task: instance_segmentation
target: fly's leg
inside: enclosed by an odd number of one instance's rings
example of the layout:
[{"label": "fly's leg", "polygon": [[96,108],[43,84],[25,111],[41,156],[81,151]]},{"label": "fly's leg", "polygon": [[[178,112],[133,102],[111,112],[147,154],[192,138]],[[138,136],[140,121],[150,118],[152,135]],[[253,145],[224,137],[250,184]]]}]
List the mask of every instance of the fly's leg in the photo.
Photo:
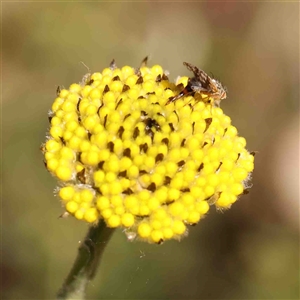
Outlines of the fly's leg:
[{"label": "fly's leg", "polygon": [[185,96],[188,96],[194,93],[194,91],[190,85],[189,84],[177,95],[169,98],[169,99],[166,103],[166,105],[170,104],[170,103],[175,101]]}]

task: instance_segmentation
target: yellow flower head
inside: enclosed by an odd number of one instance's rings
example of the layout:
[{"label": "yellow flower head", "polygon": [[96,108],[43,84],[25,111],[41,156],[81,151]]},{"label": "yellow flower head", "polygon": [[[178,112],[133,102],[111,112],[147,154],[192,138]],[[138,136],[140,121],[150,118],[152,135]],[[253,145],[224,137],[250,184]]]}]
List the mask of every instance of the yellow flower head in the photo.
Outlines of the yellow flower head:
[{"label": "yellow flower head", "polygon": [[[161,66],[155,65],[151,68],[144,66],[137,70],[128,66],[118,68],[113,64],[100,73],[88,74],[80,84],[73,84],[67,89],[59,90],[51,109],[49,135],[43,149],[47,169],[60,181],[60,188],[58,193],[67,212],[76,218],[94,224],[103,219],[109,227],[124,227],[130,236],[137,235],[140,239],[157,243],[173,238],[179,238],[187,233],[187,225],[198,223],[208,211],[210,206],[214,205],[219,209],[228,209],[248,187],[247,182],[254,167],[254,156],[245,149],[246,143],[245,139],[239,136],[229,117],[225,115],[221,109],[199,99],[199,95],[183,97],[167,105],[168,99],[178,94],[178,87],[168,79]],[[176,83],[186,85],[189,78],[181,76]]]}]

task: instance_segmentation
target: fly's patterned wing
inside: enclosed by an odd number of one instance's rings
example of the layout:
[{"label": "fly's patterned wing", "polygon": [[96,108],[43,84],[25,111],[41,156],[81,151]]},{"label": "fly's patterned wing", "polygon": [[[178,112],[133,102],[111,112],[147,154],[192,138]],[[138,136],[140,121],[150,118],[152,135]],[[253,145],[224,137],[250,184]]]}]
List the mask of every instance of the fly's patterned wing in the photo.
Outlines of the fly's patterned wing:
[{"label": "fly's patterned wing", "polygon": [[194,78],[189,79],[193,82],[197,82],[198,80],[198,85],[202,87],[202,90],[207,92],[210,91],[215,91],[217,90],[213,79],[205,72],[204,71],[189,63],[185,62],[183,63],[187,68],[187,69],[194,73]]},{"label": "fly's patterned wing", "polygon": [[194,78],[190,78],[195,80],[192,81],[198,81],[198,85],[199,85],[204,89],[208,89],[210,84],[210,79],[208,75],[205,72],[198,68],[186,62],[182,63],[187,67],[187,69],[194,73]]}]

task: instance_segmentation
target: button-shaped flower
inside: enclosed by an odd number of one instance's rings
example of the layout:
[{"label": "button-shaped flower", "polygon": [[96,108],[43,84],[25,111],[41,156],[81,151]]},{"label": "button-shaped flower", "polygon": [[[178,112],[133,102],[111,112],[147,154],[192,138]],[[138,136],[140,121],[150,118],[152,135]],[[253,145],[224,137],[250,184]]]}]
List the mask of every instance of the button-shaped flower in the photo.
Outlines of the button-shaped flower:
[{"label": "button-shaped flower", "polygon": [[108,227],[123,227],[132,236],[137,235],[140,239],[157,243],[173,238],[179,238],[187,233],[187,225],[198,223],[208,211],[210,206],[214,205],[219,209],[228,209],[249,186],[250,175],[254,167],[254,156],[245,149],[246,143],[245,139],[239,136],[229,117],[224,114],[221,108],[213,106],[208,100],[202,101],[200,94],[188,95],[166,105],[170,97],[174,97],[179,91],[178,84],[187,85],[188,77],[182,77],[177,80],[177,85],[169,81],[161,66],[155,65],[150,68],[144,66],[137,70],[128,66],[119,69],[113,64],[100,73],[88,74],[80,84],[73,84],[67,89],[59,90],[50,114],[50,128],[47,140],[43,147],[46,167],[59,181],[58,193],[67,212],[76,218],[94,224],[103,218]]}]

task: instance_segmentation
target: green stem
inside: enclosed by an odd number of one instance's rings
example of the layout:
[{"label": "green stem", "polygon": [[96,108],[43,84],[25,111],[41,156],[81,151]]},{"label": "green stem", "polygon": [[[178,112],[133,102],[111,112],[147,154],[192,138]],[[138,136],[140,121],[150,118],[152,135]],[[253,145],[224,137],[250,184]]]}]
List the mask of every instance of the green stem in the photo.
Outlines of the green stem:
[{"label": "green stem", "polygon": [[102,255],[107,244],[115,229],[108,228],[104,222],[100,221],[96,227],[92,226],[89,230],[84,240],[80,245],[78,250],[78,254],[72,268],[63,285],[59,291],[57,295],[57,299],[85,299],[85,294],[89,281],[91,281],[95,275]]}]

